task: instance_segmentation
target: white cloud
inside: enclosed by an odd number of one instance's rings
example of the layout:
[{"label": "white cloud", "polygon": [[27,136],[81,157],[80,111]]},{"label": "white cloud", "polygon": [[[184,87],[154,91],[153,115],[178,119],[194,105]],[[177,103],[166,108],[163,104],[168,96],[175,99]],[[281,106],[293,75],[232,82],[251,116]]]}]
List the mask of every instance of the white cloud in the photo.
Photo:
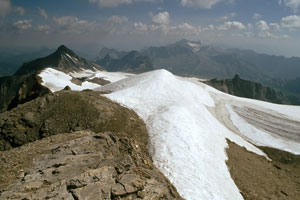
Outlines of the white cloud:
[{"label": "white cloud", "polygon": [[65,33],[79,34],[94,31],[97,26],[97,24],[96,23],[92,21],[82,20],[74,16],[63,16],[61,17],[54,17],[53,19],[55,23],[60,31],[60,32]]},{"label": "white cloud", "polygon": [[242,30],[246,28],[246,27],[243,23],[236,21],[226,21],[228,22],[224,22],[224,24],[217,27],[218,30]]},{"label": "white cloud", "polygon": [[46,19],[48,19],[48,15],[44,9],[38,8],[39,10],[40,15],[44,17]]},{"label": "white cloud", "polygon": [[293,29],[300,28],[300,16],[294,15],[290,15],[292,16],[287,16],[282,18],[280,22],[281,26],[286,28]]},{"label": "white cloud", "polygon": [[225,2],[232,3],[235,1],[233,0],[181,0],[181,2],[182,6],[191,7],[196,7],[204,9],[209,9],[213,7],[215,5],[221,2]]},{"label": "white cloud", "polygon": [[11,10],[11,4],[10,0],[0,0],[0,17],[3,17],[9,14]]},{"label": "white cloud", "polygon": [[128,18],[124,16],[119,16],[113,15],[115,16],[112,16],[109,18],[107,20],[108,23],[119,24],[121,24],[128,21]]},{"label": "white cloud", "polygon": [[262,15],[258,13],[254,13],[252,17],[252,18],[257,20],[258,19],[262,18]]},{"label": "white cloud", "polygon": [[126,5],[138,2],[154,2],[158,0],[89,0],[90,3],[94,4],[98,4],[100,8],[101,7],[111,7],[109,8],[117,7],[121,5]]},{"label": "white cloud", "polygon": [[18,13],[19,15],[23,16],[25,13],[25,9],[22,7],[14,7],[14,11]]},{"label": "white cloud", "polygon": [[183,24],[178,25],[177,30],[177,35],[181,35],[185,36],[192,35],[198,35],[201,31],[202,33],[201,27],[195,26],[187,23],[183,23]]},{"label": "white cloud", "polygon": [[264,31],[268,31],[270,28],[268,24],[266,24],[268,23],[262,20],[258,22],[257,21],[256,26],[257,30],[263,32]]},{"label": "white cloud", "polygon": [[136,22],[138,23],[134,23],[134,26],[135,30],[142,32],[146,32],[148,30],[148,26],[147,25],[142,23],[143,22]]},{"label": "white cloud", "polygon": [[280,29],[280,25],[277,23],[269,23],[269,26],[271,30],[275,31],[279,31]]},{"label": "white cloud", "polygon": [[46,31],[50,30],[50,26],[48,25],[38,25],[36,28],[36,30],[41,31]]},{"label": "white cloud", "polygon": [[279,4],[283,4],[288,7],[290,8],[295,12],[297,12],[298,8],[300,5],[300,0],[279,0]]},{"label": "white cloud", "polygon": [[167,25],[170,23],[170,17],[168,12],[161,12],[156,15],[152,17],[152,21],[158,24],[162,24]]},{"label": "white cloud", "polygon": [[31,21],[32,23],[32,20],[26,19],[22,20],[20,20],[15,22],[13,25],[14,27],[20,30],[26,30],[31,28],[32,26]]},{"label": "white cloud", "polygon": [[257,31],[257,36],[261,38],[270,38],[274,39],[283,38],[282,36],[272,33],[275,31],[279,31],[280,29],[280,25],[277,23],[269,23],[269,24],[265,21],[262,20],[256,23],[256,28],[258,32]]},{"label": "white cloud", "polygon": [[216,20],[218,21],[227,21],[232,18],[237,16],[237,14],[233,12],[229,14],[221,17]]}]

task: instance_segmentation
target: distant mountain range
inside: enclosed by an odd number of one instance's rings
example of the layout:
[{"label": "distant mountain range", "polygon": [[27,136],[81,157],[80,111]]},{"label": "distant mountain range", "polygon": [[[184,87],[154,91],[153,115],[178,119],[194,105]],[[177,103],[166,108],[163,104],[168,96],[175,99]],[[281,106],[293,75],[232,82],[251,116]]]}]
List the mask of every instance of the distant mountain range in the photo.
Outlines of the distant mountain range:
[{"label": "distant mountain range", "polygon": [[300,105],[300,95],[296,95],[296,94],[293,95],[273,89],[269,87],[266,87],[260,84],[255,82],[242,79],[237,75],[235,75],[233,79],[220,80],[216,79],[213,79],[203,82],[221,91],[235,96],[247,98],[260,100],[279,104],[285,104]]},{"label": "distant mountain range", "polygon": [[[139,52],[134,52],[138,55],[138,60],[142,57],[149,67],[152,65],[154,69],[158,69],[163,68],[168,70],[177,75],[190,76],[195,76],[203,78],[213,78],[226,79],[231,78],[236,74],[244,79],[253,81],[289,92],[300,94],[300,58],[296,57],[288,58],[281,56],[273,56],[265,54],[260,54],[250,50],[230,49],[226,49],[203,44],[200,42],[196,42],[185,40],[180,41],[166,46],[145,48]],[[99,53],[95,61],[109,71],[128,71],[128,69],[133,72],[138,68],[137,72],[142,71],[135,65],[136,59],[123,59],[132,52],[122,52],[112,49],[104,48]],[[143,69],[150,71],[151,67]]]},{"label": "distant mountain range", "polygon": [[[297,78],[300,69],[297,65],[299,58],[287,58],[258,54],[252,51],[245,51],[234,49],[223,49],[202,44],[202,43],[183,40],[173,44],[162,47],[152,47],[139,51],[132,51],[128,52],[105,48],[100,51],[98,55],[95,63],[87,60],[79,56],[67,47],[62,45],[53,53],[49,55],[29,62],[25,62],[16,72],[13,76],[0,77],[0,111],[10,110],[19,104],[24,103],[38,97],[51,92],[41,84],[41,80],[38,74],[43,70],[47,68],[52,68],[67,73],[80,71],[84,69],[93,71],[97,70],[118,71],[136,73],[140,73],[154,70],[160,68],[164,68],[176,74],[187,76],[224,78],[228,77],[232,77],[237,73],[239,78],[231,80],[213,80],[206,82],[216,88],[234,95],[277,103],[290,104],[300,104],[300,78]],[[283,67],[275,66],[273,71],[268,74],[269,65],[267,65],[267,59],[274,59],[281,63],[288,63]],[[281,92],[258,84],[270,85],[278,88],[284,92]],[[283,71],[281,79],[277,79],[280,70]],[[73,78],[78,84],[81,84],[81,80]],[[250,62],[251,59],[255,60]]]},{"label": "distant mountain range", "polygon": [[132,51],[122,56],[121,55],[125,52],[120,52],[115,51],[114,53],[110,52],[103,58],[99,60],[96,60],[96,63],[103,67],[105,69],[109,71],[122,71],[126,72],[139,73],[154,70],[153,65],[149,57],[142,54],[137,51]]}]

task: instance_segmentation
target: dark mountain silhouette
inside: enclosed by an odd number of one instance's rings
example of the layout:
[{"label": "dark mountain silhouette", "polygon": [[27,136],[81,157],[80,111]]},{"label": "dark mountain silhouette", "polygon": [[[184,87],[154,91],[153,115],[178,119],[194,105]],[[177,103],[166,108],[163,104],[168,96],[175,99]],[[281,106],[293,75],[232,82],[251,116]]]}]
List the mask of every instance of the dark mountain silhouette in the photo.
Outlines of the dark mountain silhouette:
[{"label": "dark mountain silhouette", "polygon": [[39,97],[52,92],[49,89],[41,85],[41,79],[38,75],[40,71],[46,68],[51,67],[66,72],[78,71],[84,69],[94,70],[96,69],[101,70],[102,68],[98,65],[85,59],[78,56],[71,50],[62,44],[56,51],[48,56],[31,61],[23,64],[21,68],[12,76],[0,77],[0,112],[2,112],[13,109],[19,105],[32,100]]},{"label": "dark mountain silhouette", "polygon": [[208,81],[204,82],[205,83],[223,92],[233,95],[237,96],[265,101],[273,103],[283,104],[300,105],[300,97],[296,95],[290,95],[286,93],[264,86],[262,84],[246,80],[241,79],[238,75],[235,75],[233,79],[220,80],[216,79],[212,79]]},{"label": "dark mountain silhouette", "polygon": [[149,57],[143,55],[137,51],[132,51],[127,54],[121,58],[117,59],[113,58],[108,54],[102,59],[95,62],[108,71],[121,71],[139,73],[154,70],[153,65]]},{"label": "dark mountain silhouette", "polygon": [[48,56],[41,58],[35,60],[30,62],[24,63],[20,69],[14,74],[16,75],[20,75],[31,74],[49,67],[58,69],[64,71],[68,72],[75,71],[79,71],[81,68],[86,69],[94,70],[97,69],[101,70],[102,68],[96,64],[88,61],[86,59],[82,58],[77,55],[71,50],[62,44],[55,52]]}]

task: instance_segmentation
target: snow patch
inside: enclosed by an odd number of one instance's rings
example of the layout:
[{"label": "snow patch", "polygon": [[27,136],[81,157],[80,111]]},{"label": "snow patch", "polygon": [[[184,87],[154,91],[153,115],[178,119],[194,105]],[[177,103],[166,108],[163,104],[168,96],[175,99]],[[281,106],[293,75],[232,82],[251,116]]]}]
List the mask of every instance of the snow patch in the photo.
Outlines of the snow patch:
[{"label": "snow patch", "polygon": [[119,72],[111,72],[103,71],[95,70],[97,71],[85,70],[83,69],[82,71],[78,72],[69,73],[74,77],[77,78],[81,78],[86,77],[89,79],[98,78],[102,78],[111,82],[115,82],[129,77],[134,76],[134,74]]},{"label": "snow patch", "polygon": [[187,43],[189,46],[194,48],[195,47],[200,47],[201,45],[195,43],[187,42]]},{"label": "snow patch", "polygon": [[42,85],[48,88],[53,92],[59,91],[63,89],[67,86],[68,86],[73,90],[82,91],[80,90],[89,89],[94,89],[100,86],[101,85],[89,82],[83,82],[81,86],[73,83],[72,80],[72,76],[69,75],[63,72],[56,70],[52,68],[47,68],[43,70],[39,75],[42,79]]},{"label": "snow patch", "polygon": [[73,57],[66,53],[64,53],[67,57],[71,59],[74,63],[78,63],[78,59]]},{"label": "snow patch", "polygon": [[266,146],[275,148],[290,152],[299,155],[300,153],[300,144],[297,142],[277,137],[274,136],[270,134],[255,127],[247,122],[242,118],[233,110],[231,106],[227,104],[226,107],[230,114],[230,118],[233,123],[245,137],[247,137],[249,141],[251,141],[255,144],[261,146]]}]

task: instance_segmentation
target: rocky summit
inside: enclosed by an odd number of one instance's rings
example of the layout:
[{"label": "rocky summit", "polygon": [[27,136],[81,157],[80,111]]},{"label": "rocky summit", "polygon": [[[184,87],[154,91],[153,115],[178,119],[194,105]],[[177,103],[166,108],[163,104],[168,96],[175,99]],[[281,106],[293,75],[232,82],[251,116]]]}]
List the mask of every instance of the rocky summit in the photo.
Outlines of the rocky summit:
[{"label": "rocky summit", "polygon": [[[153,164],[148,152],[148,138],[144,122],[132,111],[122,107],[99,95],[99,93],[88,91],[80,92],[65,91],[47,95],[18,107],[1,115],[1,145],[6,149],[16,145],[20,147],[0,152],[0,199],[94,199],[181,199],[176,190]],[[45,139],[35,141],[41,138]]]}]

